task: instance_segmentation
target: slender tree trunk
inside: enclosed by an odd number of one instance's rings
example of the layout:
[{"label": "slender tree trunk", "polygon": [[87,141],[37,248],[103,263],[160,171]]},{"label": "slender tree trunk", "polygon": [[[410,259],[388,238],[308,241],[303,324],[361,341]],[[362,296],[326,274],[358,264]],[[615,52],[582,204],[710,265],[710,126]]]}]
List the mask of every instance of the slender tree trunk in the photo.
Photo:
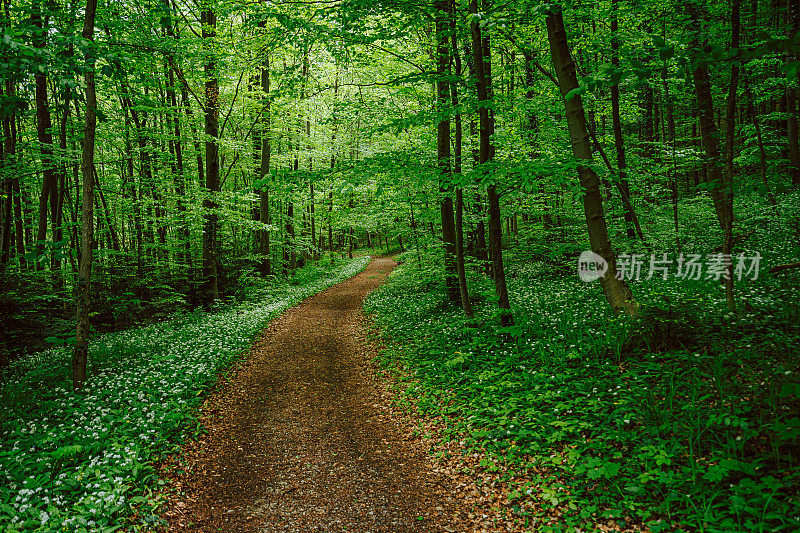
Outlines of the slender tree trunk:
[{"label": "slender tree trunk", "polygon": [[115,228],[113,224],[113,219],[106,199],[100,184],[99,177],[95,167],[94,172],[95,185],[103,212],[106,224],[109,231],[109,236],[111,244],[111,248],[115,251],[120,251],[120,245],[118,236]]},{"label": "slender tree trunk", "polygon": [[124,114],[125,126],[124,135],[126,155],[125,160],[127,175],[130,179],[130,195],[133,206],[134,227],[136,247],[136,276],[140,281],[143,277],[143,248],[142,225],[141,209],[134,172],[133,157],[133,149],[130,137],[130,129],[131,123],[130,114],[127,103],[127,98],[123,97],[121,100]]},{"label": "slender tree trunk", "polygon": [[[261,139],[261,156],[260,177],[262,181],[268,179],[271,154],[271,99],[269,95],[270,89],[270,69],[269,56],[265,55],[264,62],[261,69],[261,87],[265,100],[264,115],[263,119],[264,127]],[[262,275],[267,276],[272,274],[270,251],[270,231],[265,228],[259,231],[260,252],[263,256],[259,267]],[[264,182],[259,194],[260,220],[263,224],[270,224],[269,199],[269,185]]]},{"label": "slender tree trunk", "polygon": [[609,237],[597,175],[591,166],[592,160],[591,146],[585,118],[582,100],[578,94],[568,100],[567,94],[578,88],[575,66],[572,60],[560,6],[554,6],[553,11],[548,13],[546,21],[552,59],[565,105],[567,122],[574,155],[579,162],[583,163],[578,169],[581,185],[585,191],[583,199],[584,212],[592,251],[604,259],[608,266],[604,276],[600,278],[601,285],[608,301],[614,312],[624,311],[631,315],[636,313],[637,306],[633,300],[631,291],[625,281],[617,278],[616,258]]},{"label": "slender tree trunk", "polygon": [[[328,227],[328,243],[331,262],[333,260],[334,241],[333,238],[332,213],[333,209],[333,191],[329,191],[328,196],[328,219],[327,223]],[[333,164],[333,155],[332,157],[332,166]]]},{"label": "slender tree trunk", "polygon": [[[66,193],[66,179],[68,164],[65,159],[57,168],[56,185],[52,191],[50,200],[51,208],[52,234],[53,242],[57,244],[58,249],[63,250],[63,206]],[[61,118],[59,126],[59,147],[62,154],[66,153],[67,145],[67,128],[70,111],[71,89],[67,88],[64,93]],[[51,258],[51,271],[53,272],[54,288],[58,292],[63,289],[63,277],[61,273],[61,261],[58,254],[54,253]]]},{"label": "slender tree trunk", "polygon": [[646,158],[652,157],[653,150],[652,147],[654,140],[653,114],[654,108],[654,92],[652,88],[649,84],[645,83],[644,89],[642,109],[643,113],[642,139],[643,143],[642,156]]},{"label": "slender tree trunk", "polygon": [[[189,302],[190,306],[195,306],[194,291],[195,283],[192,265],[191,233],[190,231],[186,205],[184,201],[186,194],[186,180],[183,156],[183,146],[180,122],[181,109],[179,105],[175,86],[176,68],[171,65],[168,68],[168,80],[167,95],[171,109],[172,131],[175,139],[171,141],[175,156],[175,165],[176,175],[175,179],[176,197],[176,203],[180,218],[180,227],[178,233],[182,242],[183,249],[178,259],[185,265],[189,287]],[[177,41],[171,9],[170,0],[163,0],[165,12],[169,14],[166,26],[167,35],[172,39]]]},{"label": "slender tree trunk", "polygon": [[[87,375],[89,340],[90,286],[91,279],[93,238],[94,170],[94,158],[97,104],[94,67],[96,60],[91,49],[87,52],[92,55],[87,58],[88,67],[84,75],[86,111],[85,116],[84,137],[82,149],[82,174],[83,178],[81,256],[76,290],[77,294],[76,322],[77,326],[76,343],[72,361],[72,382],[75,391],[83,388]],[[94,26],[97,4],[97,0],[87,0],[82,38],[93,43]]]},{"label": "slender tree trunk", "polygon": [[[662,83],[664,91],[665,113],[667,121],[667,134],[664,138],[669,137],[671,156],[671,162],[669,170],[669,178],[672,196],[673,220],[676,244],[680,249],[679,230],[678,189],[676,171],[676,129],[675,125],[673,100],[670,94],[667,78],[667,69],[666,64],[662,70]],[[666,153],[666,145],[664,150]]]},{"label": "slender tree trunk", "polygon": [[437,0],[433,3],[436,16],[437,59],[437,102],[436,109],[439,116],[437,127],[437,158],[439,171],[440,209],[444,250],[445,276],[448,298],[453,303],[459,302],[460,296],[456,270],[456,242],[453,201],[450,195],[450,179],[451,168],[449,103],[451,99],[450,84],[446,78],[450,72],[450,41],[449,37],[450,29],[449,19],[452,4],[450,0]]},{"label": "slender tree trunk", "polygon": [[[309,183],[310,195],[309,211],[310,227],[310,240],[312,248],[316,247],[316,238],[315,215],[315,199],[314,186],[313,181]],[[316,260],[316,250],[312,250],[312,258]]]},{"label": "slender tree trunk", "polygon": [[[48,101],[47,78],[46,72],[39,72],[35,73],[35,96],[37,135],[40,147],[41,160],[43,176],[43,184],[39,198],[38,213],[38,228],[36,240],[36,269],[41,270],[44,266],[45,242],[47,238],[48,210],[48,202],[53,192],[57,187],[57,177],[52,159],[53,153],[53,147],[51,115]],[[34,6],[31,21],[37,29],[33,40],[35,48],[44,49],[46,45],[46,37],[48,30],[42,19],[41,7],[38,3]]]},{"label": "slender tree trunk", "polygon": [[[3,182],[4,204],[3,202],[4,212],[3,218],[2,249],[0,252],[0,262],[4,265],[10,261],[10,253],[12,237],[11,233],[12,217],[13,195],[13,178],[7,177]],[[2,119],[2,133],[3,137],[0,141],[0,153],[2,153],[2,158],[0,158],[0,168],[5,176],[7,171],[6,167],[14,164],[9,151],[11,149],[10,128],[11,113]],[[7,84],[10,84],[10,80],[0,87],[0,95],[3,95]]]},{"label": "slender tree trunk", "polygon": [[[483,165],[494,159],[495,149],[491,139],[494,134],[494,116],[489,107],[493,98],[491,78],[491,62],[489,38],[483,35],[477,17],[473,17],[470,24],[478,97],[478,110],[480,125],[480,144],[479,163]],[[492,270],[501,318],[502,326],[509,326],[513,324],[502,256],[501,241],[501,212],[495,184],[488,184],[487,189],[487,196],[489,207],[489,248],[492,260]],[[469,9],[474,16],[478,14],[477,0],[470,0]]]},{"label": "slender tree trunk", "polygon": [[[726,186],[723,192],[726,212],[726,223],[723,229],[723,255],[730,257],[733,241],[732,229],[733,215],[733,192],[732,185],[734,169],[735,124],[737,105],[737,94],[740,66],[737,60],[732,63],[727,104],[725,126],[726,124],[724,175]],[[740,42],[740,0],[731,0],[731,17],[732,33],[731,48],[735,50],[739,48]],[[733,290],[733,265],[732,259],[727,266],[727,278],[725,282],[726,299],[729,310],[735,311],[735,302]]]},{"label": "slender tree trunk", "polygon": [[[355,230],[352,224],[349,230],[348,258],[353,260],[354,236]],[[354,201],[352,197],[351,197],[348,204],[351,214],[354,207]]]},{"label": "slender tree trunk", "polygon": [[[3,195],[2,208],[3,212],[2,237],[2,247],[0,250],[0,264],[5,265],[9,262],[10,258],[11,229],[12,221],[12,207],[13,201],[12,190],[12,183],[11,179],[7,179],[3,184]],[[2,143],[0,141],[0,151],[3,151]],[[0,165],[4,165],[5,161],[1,161]]]},{"label": "slender tree trunk", "polygon": [[[456,265],[459,293],[461,304],[465,314],[469,318],[473,318],[474,315],[469,297],[465,271],[464,248],[463,242],[464,238],[463,225],[463,191],[459,186],[456,190],[455,221],[455,231]],[[452,105],[456,111],[455,118],[454,169],[454,174],[460,174],[462,170],[462,117],[458,109],[458,85],[455,81],[451,86]],[[450,28],[452,41],[452,52],[454,60],[456,77],[460,78],[462,74],[462,64],[459,52],[456,28],[455,9],[455,0],[451,6]]]},{"label": "slender tree trunk", "polygon": [[[414,241],[414,245],[417,253],[417,261],[418,265],[421,265],[421,250],[420,250],[417,232],[417,223],[415,219],[413,199],[409,190],[408,193],[408,197],[410,212],[410,224],[412,232],[412,236]],[[388,250],[388,241],[387,243],[387,252]]]},{"label": "slender tree trunk", "polygon": [[[612,127],[615,141],[619,186],[623,196],[628,201],[623,201],[626,230],[628,238],[636,238],[636,232],[633,222],[633,208],[630,199],[630,189],[627,178],[625,149],[621,123],[619,95],[619,84],[615,83],[610,87],[612,110]],[[619,67],[618,2],[618,0],[612,0],[611,4],[612,8],[611,23],[611,62],[615,69]]]},{"label": "slender tree trunk", "polygon": [[24,230],[24,223],[22,205],[23,200],[22,196],[22,192],[19,179],[15,177],[11,179],[14,201],[15,251],[18,257],[20,265],[20,270],[24,271],[28,269],[27,260],[25,257],[26,253]]},{"label": "slender tree trunk", "polygon": [[767,158],[763,140],[761,125],[756,114],[753,103],[754,98],[751,92],[747,77],[743,76],[743,84],[745,89],[745,93],[748,103],[748,113],[753,123],[756,133],[757,142],[759,150],[759,168],[765,193],[773,206],[777,205],[777,201],[770,189],[767,177]]},{"label": "slender tree trunk", "polygon": [[[289,259],[290,271],[294,271],[297,267],[297,258],[295,248],[294,208],[293,203],[291,199],[287,200],[286,221],[286,234],[287,240],[284,253]],[[289,198],[291,198],[291,192],[290,191]]]},{"label": "slender tree trunk", "polygon": [[[798,89],[790,82],[800,82],[800,78],[793,80],[786,80],[789,82],[786,96],[788,117],[787,126],[788,148],[791,182],[795,186],[800,185],[800,147],[798,122],[800,115]],[[788,0],[787,27],[787,37],[791,37],[800,31],[800,0]],[[799,53],[787,53],[787,61],[797,61],[800,57]]]},{"label": "slender tree trunk", "polygon": [[[698,107],[701,136],[708,162],[707,177],[719,224],[723,234],[723,242],[722,253],[730,255],[732,240],[732,227],[733,215],[732,208],[731,169],[727,164],[727,142],[725,160],[721,154],[719,133],[715,122],[709,72],[705,63],[701,61],[696,63],[693,76]],[[697,5],[690,4],[689,11],[694,23],[695,34],[693,45],[698,50],[706,48],[707,44],[699,41],[702,30],[702,16]],[[733,310],[735,306],[732,289],[732,263],[728,269],[728,280],[726,280],[726,297],[729,309]],[[732,72],[731,87],[734,95],[738,76],[738,64]],[[738,27],[736,27],[734,39],[738,46]],[[729,101],[733,98],[729,91]]]}]

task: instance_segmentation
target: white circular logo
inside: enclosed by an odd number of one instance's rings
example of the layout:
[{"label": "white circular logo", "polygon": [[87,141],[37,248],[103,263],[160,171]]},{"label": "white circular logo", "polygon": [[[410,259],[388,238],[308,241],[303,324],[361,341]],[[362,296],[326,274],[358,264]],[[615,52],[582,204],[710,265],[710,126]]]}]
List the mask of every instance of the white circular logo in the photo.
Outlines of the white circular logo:
[{"label": "white circular logo", "polygon": [[608,269],[608,265],[605,259],[591,250],[586,250],[581,253],[578,259],[578,272],[580,279],[584,282],[590,282],[603,277]]}]

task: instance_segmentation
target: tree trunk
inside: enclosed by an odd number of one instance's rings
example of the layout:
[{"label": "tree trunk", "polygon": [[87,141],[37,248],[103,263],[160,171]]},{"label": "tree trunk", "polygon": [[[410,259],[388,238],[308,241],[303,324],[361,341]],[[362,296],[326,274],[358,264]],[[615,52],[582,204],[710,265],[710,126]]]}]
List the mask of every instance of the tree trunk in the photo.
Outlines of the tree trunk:
[{"label": "tree trunk", "polygon": [[637,306],[625,281],[617,278],[616,260],[608,233],[597,175],[591,166],[592,160],[591,148],[582,101],[578,94],[568,99],[567,94],[578,88],[575,66],[571,56],[560,6],[554,6],[554,10],[548,13],[546,21],[552,59],[565,105],[567,123],[574,156],[581,164],[578,168],[581,185],[585,191],[583,198],[584,213],[588,229],[590,246],[593,252],[603,258],[608,266],[604,276],[599,279],[605,295],[614,313],[623,311],[631,315],[636,313]]},{"label": "tree trunk", "polygon": [[[619,186],[624,200],[626,197],[628,201],[623,201],[626,230],[628,238],[636,238],[636,232],[633,222],[633,208],[630,199],[630,189],[627,179],[625,150],[621,124],[619,94],[619,84],[615,83],[610,87],[612,110],[612,127],[615,141]],[[612,10],[612,16],[610,25],[611,35],[611,62],[615,69],[619,67],[618,2],[618,0],[612,0],[611,4]]]},{"label": "tree trunk", "polygon": [[[667,123],[667,135],[663,138],[668,138],[670,143],[671,153],[671,163],[669,169],[669,179],[672,197],[673,219],[675,238],[677,247],[680,249],[679,230],[678,191],[676,171],[676,132],[673,101],[669,89],[669,85],[667,79],[667,69],[666,64],[662,70],[662,82],[664,93],[665,112]],[[666,153],[666,145],[664,148]]]},{"label": "tree trunk", "polygon": [[[184,167],[182,137],[180,123],[180,109],[175,88],[175,79],[176,67],[168,66],[168,82],[167,95],[172,112],[171,116],[174,139],[170,141],[173,147],[175,156],[176,184],[176,203],[180,218],[180,225],[179,234],[182,241],[183,250],[178,259],[185,265],[189,287],[189,304],[194,306],[194,287],[195,283],[192,266],[191,237],[184,199],[186,194],[186,179]],[[173,39],[177,39],[174,29],[171,8],[169,0],[163,0],[165,11],[169,17],[166,25],[167,35]]]},{"label": "tree trunk", "polygon": [[[68,167],[67,161],[65,158],[58,167],[56,185],[51,195],[51,210],[52,232],[53,241],[60,250],[64,250],[63,239],[63,206],[66,193],[66,179]],[[70,111],[71,89],[67,87],[64,91],[61,120],[59,126],[59,147],[63,155],[67,149],[67,128]],[[54,287],[56,291],[63,290],[63,277],[60,272],[61,268],[61,260],[55,252],[51,259],[51,269],[54,275]]]},{"label": "tree trunk", "polygon": [[[474,315],[469,297],[465,271],[464,251],[463,212],[463,191],[460,187],[456,189],[455,222],[455,237],[456,267],[460,300],[465,314],[468,318],[473,318]],[[454,174],[460,174],[462,170],[462,117],[458,109],[458,83],[451,83],[451,93],[453,109],[456,110],[455,121],[454,166]],[[456,77],[460,78],[462,74],[462,64],[459,52],[455,17],[453,16],[455,9],[455,0],[451,6],[450,30],[452,35],[452,52],[454,60]]]},{"label": "tree trunk", "polygon": [[[271,99],[269,95],[270,89],[270,69],[269,56],[265,55],[264,62],[261,69],[261,87],[265,101],[263,122],[264,128],[261,139],[261,162],[259,175],[262,181],[268,179],[271,154]],[[270,231],[265,228],[259,231],[260,252],[262,256],[260,267],[261,274],[267,276],[272,274],[270,251]],[[269,186],[264,182],[259,193],[260,222],[264,224],[270,224],[269,199]]]},{"label": "tree trunk", "polygon": [[[696,64],[693,75],[698,107],[701,135],[708,163],[707,179],[720,227],[723,233],[723,244],[722,253],[730,255],[732,243],[732,221],[733,217],[732,206],[731,170],[723,159],[720,149],[720,140],[714,117],[714,108],[711,91],[710,78],[706,64],[701,61]],[[692,45],[699,51],[707,47],[707,43],[700,44],[698,36],[703,32],[701,15],[697,6],[690,3],[689,10],[696,32]],[[726,297],[729,309],[733,310],[735,304],[732,291],[732,265],[730,263],[726,283]],[[734,96],[738,72],[736,63],[732,74],[731,85]],[[737,26],[735,39],[738,45],[738,28]],[[733,98],[729,91],[729,101]],[[727,142],[725,160],[727,161]]]},{"label": "tree trunk", "polygon": [[[726,223],[723,229],[723,255],[729,258],[732,251],[733,193],[732,185],[734,168],[735,119],[737,107],[737,92],[740,66],[738,61],[734,61],[731,68],[725,123],[726,125],[724,175],[726,186],[724,193],[726,216]],[[733,50],[738,49],[740,42],[740,0],[731,0],[731,13],[732,35],[731,46]],[[725,282],[726,299],[729,310],[735,311],[735,303],[733,289],[733,265],[731,259],[727,266],[727,278]]]},{"label": "tree trunk", "polygon": [[[309,183],[310,195],[309,211],[310,227],[310,241],[313,249],[316,245],[316,238],[315,215],[315,199],[314,186],[313,181]],[[311,255],[312,259],[316,260],[316,250],[312,249]]]},{"label": "tree trunk", "polygon": [[[45,72],[38,71],[35,75],[35,94],[37,137],[39,141],[43,176],[43,184],[39,198],[38,211],[38,229],[36,239],[36,269],[41,270],[44,266],[45,243],[47,236],[48,212],[48,203],[50,198],[57,186],[57,177],[52,160],[53,150],[52,128],[51,115],[48,101],[47,76]],[[37,29],[33,37],[34,47],[41,49],[45,48],[48,29],[42,21],[41,5],[34,5],[31,21]]]},{"label": "tree trunk", "polygon": [[449,194],[450,190],[450,121],[449,117],[450,85],[446,78],[449,74],[450,56],[449,22],[452,3],[448,0],[437,0],[433,3],[436,16],[437,59],[437,112],[439,116],[437,127],[437,158],[439,171],[440,211],[444,249],[445,281],[449,301],[455,303],[459,301],[460,295],[456,272],[456,241],[453,206],[453,201]]},{"label": "tree trunk", "polygon": [[[354,236],[355,230],[351,224],[349,231],[348,258],[353,260]],[[352,197],[351,197],[348,204],[349,209],[351,214],[354,207],[354,201]]]},{"label": "tree trunk", "polygon": [[219,88],[216,73],[216,61],[211,43],[216,36],[216,15],[209,3],[204,3],[201,14],[202,34],[206,54],[205,75],[205,116],[206,154],[205,185],[207,196],[204,203],[203,260],[203,302],[207,308],[213,301],[219,298],[218,275],[217,263],[219,219],[215,211],[218,207],[216,195],[220,190],[219,163]]},{"label": "tree trunk", "polygon": [[[6,265],[10,260],[10,251],[12,238],[11,233],[12,216],[13,194],[13,178],[7,178],[3,183],[3,189],[4,199],[3,207],[2,250],[0,250],[0,264]],[[10,132],[10,122],[12,113],[2,119],[2,139],[0,139],[0,154],[2,154],[2,158],[0,158],[0,168],[5,176],[6,170],[6,166],[13,164],[9,151],[11,147]],[[4,95],[6,85],[10,84],[8,81],[0,87],[0,95]]]},{"label": "tree trunk", "polygon": [[[491,139],[494,134],[494,116],[489,108],[493,99],[491,76],[491,62],[489,37],[483,35],[479,25],[477,0],[470,0],[469,9],[473,15],[470,24],[478,97],[478,110],[480,125],[480,146],[479,161],[482,166],[494,159],[495,149]],[[487,196],[489,207],[489,249],[492,260],[492,270],[501,318],[501,325],[508,326],[513,325],[503,263],[501,244],[501,214],[498,195],[494,184],[488,184],[487,189]]]},{"label": "tree trunk", "polygon": [[743,76],[743,83],[745,90],[745,96],[748,102],[748,113],[753,123],[756,133],[756,137],[759,150],[759,168],[765,193],[773,206],[777,205],[777,201],[770,189],[767,177],[767,158],[762,135],[761,125],[756,114],[753,103],[754,99],[746,76]]},{"label": "tree trunk", "polygon": [[[800,147],[798,122],[800,114],[798,91],[791,83],[800,81],[800,79],[787,80],[787,92],[786,96],[788,117],[787,127],[788,145],[788,152],[790,167],[790,173],[792,185],[800,185]],[[787,29],[787,37],[791,38],[800,31],[800,0],[788,0]],[[788,52],[787,61],[796,61],[800,58],[800,54]]]},{"label": "tree trunk", "polygon": [[[84,75],[86,111],[85,116],[84,137],[82,149],[82,173],[83,185],[81,231],[81,257],[76,290],[77,296],[76,319],[77,328],[75,349],[72,360],[72,381],[75,391],[83,388],[87,375],[89,340],[90,285],[91,279],[93,238],[94,170],[94,159],[97,101],[95,87],[95,57],[87,57],[88,67]],[[88,41],[93,41],[94,28],[97,0],[87,0],[82,37]]]},{"label": "tree trunk", "polygon": [[[285,229],[286,235],[286,242],[284,254],[284,257],[289,259],[290,271],[293,272],[297,266],[297,260],[295,248],[294,207],[290,198],[287,202],[286,219]],[[291,198],[291,191],[288,197]]]},{"label": "tree trunk", "polygon": [[642,142],[643,140],[642,157],[647,158],[652,157],[653,150],[651,145],[654,141],[653,112],[654,104],[654,92],[651,86],[645,82],[642,109],[643,113]]},{"label": "tree trunk", "polygon": [[[332,213],[333,209],[333,191],[329,191],[328,196],[328,219],[327,223],[328,227],[328,244],[331,261],[333,261],[334,240],[333,239]],[[335,162],[332,155],[332,169]]]}]

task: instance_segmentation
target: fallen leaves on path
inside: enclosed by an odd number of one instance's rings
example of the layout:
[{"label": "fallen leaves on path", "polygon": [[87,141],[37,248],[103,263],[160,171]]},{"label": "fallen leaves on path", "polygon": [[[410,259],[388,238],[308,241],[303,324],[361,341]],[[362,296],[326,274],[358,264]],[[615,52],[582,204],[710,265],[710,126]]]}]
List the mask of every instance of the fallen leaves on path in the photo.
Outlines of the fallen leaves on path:
[{"label": "fallen leaves on path", "polygon": [[364,273],[313,296],[272,322],[248,353],[226,377],[221,378],[202,407],[201,423],[208,433],[188,442],[160,470],[170,481],[162,511],[171,532],[201,532],[412,531],[475,531],[476,520],[445,472],[430,469],[425,440],[410,437],[381,382],[373,361],[376,353],[368,341],[361,310],[365,294],[377,287],[396,264],[390,259],[375,259]]}]

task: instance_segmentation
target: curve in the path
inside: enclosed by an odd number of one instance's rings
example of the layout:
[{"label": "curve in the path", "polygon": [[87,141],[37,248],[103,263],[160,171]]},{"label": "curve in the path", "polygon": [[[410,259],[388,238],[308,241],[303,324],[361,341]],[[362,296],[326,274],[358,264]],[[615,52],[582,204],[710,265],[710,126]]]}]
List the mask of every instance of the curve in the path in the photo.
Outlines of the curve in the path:
[{"label": "curve in the path", "polygon": [[427,471],[420,450],[381,408],[387,402],[376,385],[372,360],[374,353],[363,332],[361,309],[365,296],[381,284],[397,263],[390,258],[374,259],[364,272],[307,299],[271,323],[252,348],[242,367],[205,404],[210,435],[198,446],[201,454],[180,485],[186,495],[180,503],[182,519],[172,524],[172,531],[257,532],[357,531],[365,532],[456,531],[445,524],[453,505],[445,487],[447,482]]}]

